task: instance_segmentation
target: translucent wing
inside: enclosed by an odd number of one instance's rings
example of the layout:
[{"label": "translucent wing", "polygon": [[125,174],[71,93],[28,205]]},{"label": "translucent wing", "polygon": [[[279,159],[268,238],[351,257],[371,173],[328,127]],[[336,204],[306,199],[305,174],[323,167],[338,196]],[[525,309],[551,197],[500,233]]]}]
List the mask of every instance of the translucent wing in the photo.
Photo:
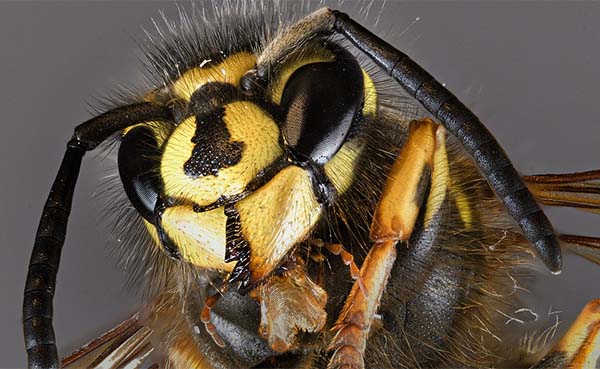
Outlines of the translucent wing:
[{"label": "translucent wing", "polygon": [[[579,316],[559,342],[551,349],[541,361],[534,365],[532,369],[563,368],[590,369],[599,368],[600,346],[600,298],[588,303]],[[537,199],[544,204],[552,206],[565,206],[600,214],[600,170],[577,173],[538,175],[524,177],[526,184]],[[561,234],[559,238],[564,248],[595,263],[600,265],[600,238],[584,236]]]},{"label": "translucent wing", "polygon": [[527,176],[523,178],[530,190],[538,200],[547,205],[572,207],[600,214],[600,170],[595,170],[586,172],[562,174],[548,174]]},{"label": "translucent wing", "polygon": [[140,324],[137,313],[115,327],[80,348],[63,359],[60,368],[67,369],[127,369],[156,368],[157,364],[147,364],[146,360],[155,349],[150,341],[152,330]]}]

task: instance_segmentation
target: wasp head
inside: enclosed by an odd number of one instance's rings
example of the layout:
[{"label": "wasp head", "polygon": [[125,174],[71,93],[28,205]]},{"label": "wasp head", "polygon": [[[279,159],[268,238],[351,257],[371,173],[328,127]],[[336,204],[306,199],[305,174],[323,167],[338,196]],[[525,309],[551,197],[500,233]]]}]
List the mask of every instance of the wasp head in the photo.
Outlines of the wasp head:
[{"label": "wasp head", "polygon": [[353,56],[343,48],[328,42],[321,42],[286,59],[268,78],[252,88],[248,88],[248,78],[256,69],[257,56],[247,52],[240,52],[221,59],[208,59],[201,65],[183,72],[167,89],[175,119],[171,122],[149,122],[132,128],[125,133],[119,152],[119,169],[126,192],[134,206],[144,218],[150,232],[167,253],[199,267],[227,272],[231,281],[241,281],[243,287],[252,286],[271,274],[297,244],[308,236],[324,211],[352,182],[352,170],[362,148],[352,140],[353,131],[358,129],[365,104],[366,76]]}]

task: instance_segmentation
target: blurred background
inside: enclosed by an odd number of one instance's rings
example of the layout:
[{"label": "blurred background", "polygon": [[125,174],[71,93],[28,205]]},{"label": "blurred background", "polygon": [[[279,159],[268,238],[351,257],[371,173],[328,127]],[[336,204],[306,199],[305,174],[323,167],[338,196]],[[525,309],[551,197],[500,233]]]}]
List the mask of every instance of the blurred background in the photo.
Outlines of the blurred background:
[{"label": "blurred background", "polygon": [[[324,3],[355,15],[371,29],[409,55],[439,79],[485,122],[523,174],[579,171],[600,168],[600,120],[598,116],[600,76],[600,2],[406,2],[334,1]],[[22,295],[29,257],[40,213],[73,127],[91,117],[89,103],[120,85],[141,85],[143,73],[137,41],[145,39],[141,26],[153,30],[151,18],[158,18],[161,10],[174,20],[178,10],[173,2],[0,2],[0,66],[2,126],[0,137],[0,167],[2,175],[2,195],[0,199],[0,290],[2,294],[0,308],[0,368],[20,368],[26,366],[21,324]],[[66,354],[128,316],[139,305],[135,293],[124,288],[124,277],[106,249],[111,228],[101,221],[105,204],[96,195],[114,162],[92,152],[84,161],[77,189],[54,300],[55,326],[60,352]],[[562,329],[566,328],[588,300],[600,297],[600,267],[566,254],[562,274],[557,277],[543,271],[532,289],[532,296],[554,311],[561,311]],[[600,218],[565,209],[549,209],[548,213],[560,232],[600,236]],[[313,0],[312,9],[321,4]]]}]

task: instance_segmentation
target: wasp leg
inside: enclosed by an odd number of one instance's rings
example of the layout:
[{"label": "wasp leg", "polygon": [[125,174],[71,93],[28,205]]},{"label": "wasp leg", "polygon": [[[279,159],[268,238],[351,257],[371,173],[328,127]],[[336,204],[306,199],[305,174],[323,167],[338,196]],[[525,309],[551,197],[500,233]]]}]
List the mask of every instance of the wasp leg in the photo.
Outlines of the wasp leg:
[{"label": "wasp leg", "polygon": [[525,176],[523,178],[529,189],[538,200],[547,205],[571,207],[600,214],[600,170],[563,174],[552,174]]},{"label": "wasp leg", "polygon": [[419,121],[411,121],[409,128],[409,137],[392,167],[383,190],[382,196],[375,210],[370,234],[372,239],[377,241],[392,240],[400,240],[405,241],[410,238],[422,204],[426,194],[432,168],[437,126],[433,121],[428,119]]},{"label": "wasp leg", "polygon": [[360,275],[360,271],[358,267],[354,261],[354,256],[346,250],[342,244],[334,243],[325,243],[320,240],[313,240],[312,244],[319,247],[325,247],[328,251],[334,255],[339,256],[342,260],[343,264],[349,267],[350,271],[351,278],[359,284],[360,289],[363,294],[368,295],[368,292],[365,287]]},{"label": "wasp leg", "polygon": [[583,309],[579,316],[559,342],[539,363],[535,365],[532,369],[592,369],[597,368],[598,359],[600,356],[600,299],[589,302]]},{"label": "wasp leg", "polygon": [[333,328],[336,333],[328,347],[333,353],[328,365],[327,369],[348,368],[364,368],[364,362],[363,357],[367,339],[375,313],[396,257],[396,241],[388,240],[375,243],[369,252],[361,268],[361,275],[369,292],[368,297],[361,293],[357,283],[355,283],[347,299],[341,314]]},{"label": "wasp leg", "polygon": [[443,132],[437,133],[437,126],[432,120],[412,121],[409,128],[409,136],[390,172],[379,203],[375,211],[370,235],[375,241],[361,268],[360,275],[369,295],[359,293],[359,284],[355,283],[333,329],[336,333],[328,348],[333,354],[327,368],[364,368],[363,357],[367,339],[378,306],[392,267],[396,258],[396,250],[395,246],[398,241],[405,241],[409,239],[426,195],[436,151],[436,141],[444,140]]},{"label": "wasp leg", "polygon": [[221,348],[225,347],[225,343],[219,335],[216,330],[216,328],[210,319],[211,310],[215,305],[224,291],[220,291],[215,294],[207,297],[204,303],[200,318],[207,332],[211,337],[217,346],[221,347]]},{"label": "wasp leg", "polygon": [[558,240],[550,222],[538,205],[504,151],[497,141],[477,116],[431,75],[406,55],[372,33],[342,12],[323,8],[308,16],[282,33],[269,45],[258,59],[256,70],[246,75],[242,84],[250,87],[264,85],[267,80],[267,75],[277,68],[278,63],[285,59],[291,50],[322,34],[338,33],[342,35],[363,52],[391,77],[398,82],[403,89],[418,101],[441,122],[446,129],[456,136],[466,150],[474,159],[485,178],[513,219],[519,224],[526,238],[535,249],[543,262],[552,272],[559,273],[562,265],[562,258]]},{"label": "wasp leg", "polygon": [[138,329],[125,335],[116,338],[112,341],[108,342],[100,347],[101,352],[98,356],[94,357],[96,353],[92,353],[86,357],[82,357],[68,365],[63,364],[60,368],[67,369],[74,368],[109,369],[126,368],[139,369],[145,361],[154,350],[154,345],[149,341],[153,331],[146,327],[138,327]]},{"label": "wasp leg", "polygon": [[[536,365],[531,369],[545,369],[549,368],[560,369],[593,369],[598,367],[600,355],[600,298],[588,303],[566,333],[552,350]],[[600,264],[600,238],[571,235],[560,235],[559,237],[566,249],[597,264]]]},{"label": "wasp leg", "polygon": [[153,348],[149,341],[151,330],[141,325],[138,319],[138,314],[136,314],[82,347],[78,350],[72,353],[61,361],[61,368],[67,369],[74,368],[116,368],[122,365],[130,365],[133,369],[135,364],[140,365],[153,350]]},{"label": "wasp leg", "polygon": [[58,368],[59,363],[52,321],[52,304],[61,252],[65,239],[67,225],[74,191],[84,153],[95,148],[99,144],[113,134],[131,125],[152,120],[171,120],[171,112],[166,108],[147,103],[140,103],[111,110],[76,127],[74,135],[68,143],[62,162],[43,209],[30,260],[24,295],[23,310],[23,327],[29,367]]}]

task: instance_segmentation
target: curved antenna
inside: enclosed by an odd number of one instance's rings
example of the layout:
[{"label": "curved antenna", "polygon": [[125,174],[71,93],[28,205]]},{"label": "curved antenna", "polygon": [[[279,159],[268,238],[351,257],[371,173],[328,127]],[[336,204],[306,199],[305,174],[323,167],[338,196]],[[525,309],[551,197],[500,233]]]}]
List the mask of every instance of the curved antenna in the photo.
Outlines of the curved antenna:
[{"label": "curved antenna", "polygon": [[148,103],[139,103],[111,110],[76,127],[74,135],[69,142],[60,167],[42,212],[30,260],[23,301],[23,329],[28,359],[28,368],[33,369],[59,369],[59,362],[52,320],[53,316],[53,299],[56,283],[56,276],[59,266],[62,247],[64,243],[73,195],[83,157],[86,151],[90,151],[111,135],[131,125],[152,120],[172,120],[170,109]]}]

